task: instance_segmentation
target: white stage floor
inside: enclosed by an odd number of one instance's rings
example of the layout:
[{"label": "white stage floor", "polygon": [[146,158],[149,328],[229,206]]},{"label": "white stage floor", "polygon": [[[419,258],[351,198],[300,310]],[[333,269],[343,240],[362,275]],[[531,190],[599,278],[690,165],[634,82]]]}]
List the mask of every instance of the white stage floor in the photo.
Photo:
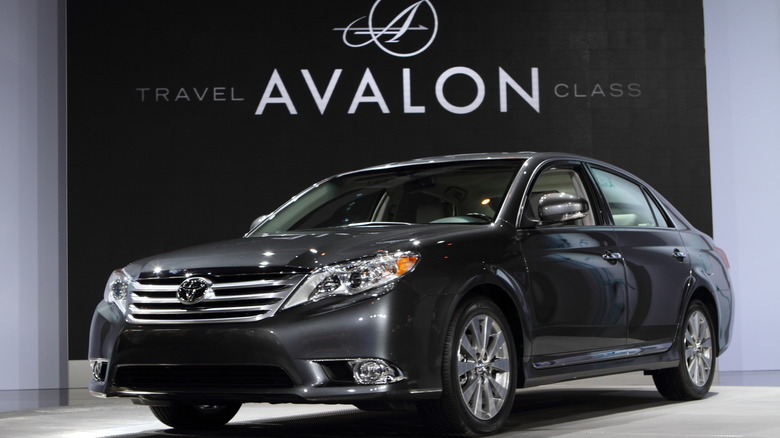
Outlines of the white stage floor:
[{"label": "white stage floor", "polygon": [[[645,376],[628,375],[615,377],[585,380],[542,387],[518,390],[512,414],[504,430],[495,436],[556,437],[780,437],[780,387],[760,386],[714,386],[709,396],[703,400],[692,402],[669,402],[662,398]],[[129,438],[212,437],[416,437],[431,436],[427,428],[419,422],[415,414],[362,412],[348,405],[287,405],[245,404],[236,418],[223,429],[204,432],[177,433],[157,421],[146,407],[132,405],[127,399],[99,399],[89,396],[84,389],[67,391],[67,406],[32,409],[0,413],[0,437],[59,437],[70,438],[115,437]]]}]

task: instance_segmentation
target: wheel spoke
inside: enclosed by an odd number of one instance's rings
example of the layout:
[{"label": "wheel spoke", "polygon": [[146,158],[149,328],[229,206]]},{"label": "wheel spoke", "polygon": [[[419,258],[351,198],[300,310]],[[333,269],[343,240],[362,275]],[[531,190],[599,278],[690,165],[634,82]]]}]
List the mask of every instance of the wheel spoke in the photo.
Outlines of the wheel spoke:
[{"label": "wheel spoke", "polygon": [[460,345],[460,351],[467,354],[469,356],[465,359],[469,359],[475,361],[479,359],[480,355],[473,345],[466,332],[461,338]]},{"label": "wheel spoke", "polygon": [[688,345],[690,345],[695,346],[696,342],[696,341],[693,337],[690,332],[690,330],[686,330],[685,335],[685,340]]},{"label": "wheel spoke", "polygon": [[712,362],[712,358],[706,355],[701,355],[700,358],[704,366],[704,369],[708,375],[711,370]]},{"label": "wheel spoke", "polygon": [[470,325],[471,330],[473,338],[475,343],[474,348],[479,357],[484,352],[485,344],[481,341],[483,341],[483,328],[480,320],[477,316],[471,320]]},{"label": "wheel spoke", "polygon": [[696,314],[693,314],[689,320],[688,325],[688,330],[690,338],[694,344],[698,341],[699,337],[698,332],[699,326],[696,321]]},{"label": "wheel spoke", "polygon": [[475,362],[467,361],[459,361],[457,365],[458,367],[458,375],[459,377],[464,375],[465,374],[472,372],[476,369],[477,365]]},{"label": "wheel spoke", "polygon": [[708,375],[707,371],[705,368],[703,360],[698,356],[695,363],[696,365],[696,375],[695,384],[698,386],[702,386],[706,382]]},{"label": "wheel spoke", "polygon": [[474,383],[475,390],[473,395],[471,409],[472,413],[479,418],[481,418],[480,414],[482,402],[483,390],[483,384],[479,378],[477,378]]},{"label": "wheel spoke", "polygon": [[503,333],[497,332],[495,337],[493,341],[490,345],[487,356],[487,360],[492,360],[496,358],[496,356],[504,346],[506,342],[505,341]]},{"label": "wheel spoke", "polygon": [[695,347],[690,347],[685,349],[685,358],[687,362],[689,362],[694,354],[695,354]]},{"label": "wheel spoke", "polygon": [[692,382],[693,382],[698,385],[699,378],[698,373],[699,371],[697,365],[697,360],[695,356],[690,362],[688,366],[689,375],[690,375]]},{"label": "wheel spoke", "polygon": [[709,376],[710,372],[710,368],[708,363],[705,358],[700,356],[698,359],[699,367],[699,375],[700,379],[699,382],[699,386],[704,385]]},{"label": "wheel spoke", "polygon": [[698,330],[698,335],[697,339],[701,344],[705,339],[709,337],[709,326],[708,321],[704,318],[703,314],[699,313],[698,316],[698,321],[699,325]]},{"label": "wheel spoke", "polygon": [[481,346],[481,353],[486,353],[489,343],[493,329],[493,319],[485,315],[481,320],[481,325],[483,329],[481,333],[481,340],[480,338]]},{"label": "wheel spoke", "polygon": [[507,392],[507,388],[501,385],[496,379],[489,375],[488,380],[489,384],[497,398],[503,400]]},{"label": "wheel spoke", "polygon": [[509,359],[502,359],[494,361],[490,364],[492,368],[502,373],[505,372],[509,372],[511,371],[510,367],[510,363]]},{"label": "wheel spoke", "polygon": [[462,390],[462,395],[464,400],[468,405],[472,404],[474,395],[478,388],[478,379],[470,379],[465,386],[461,388]]},{"label": "wheel spoke", "polygon": [[482,394],[484,401],[487,406],[482,406],[482,418],[489,418],[493,416],[498,410],[496,403],[496,399],[493,397],[491,385],[488,379],[482,379]]}]

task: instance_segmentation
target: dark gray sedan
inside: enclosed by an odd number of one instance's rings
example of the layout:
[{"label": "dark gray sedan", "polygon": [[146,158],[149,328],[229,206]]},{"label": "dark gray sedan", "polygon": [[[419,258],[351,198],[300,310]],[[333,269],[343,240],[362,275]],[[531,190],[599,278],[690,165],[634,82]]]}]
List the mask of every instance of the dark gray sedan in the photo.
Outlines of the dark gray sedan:
[{"label": "dark gray sedan", "polygon": [[365,409],[418,409],[437,432],[464,435],[488,434],[497,431],[509,416],[516,389],[572,379],[642,370],[652,375],[660,393],[672,400],[700,399],[710,390],[717,357],[728,347],[732,320],[732,297],[726,256],[709,237],[693,228],[663,197],[638,178],[609,164],[576,155],[522,152],[435,157],[379,166],[331,177],[304,191],[270,214],[259,218],[244,238],[193,247],[136,261],[113,272],[93,317],[89,353],[94,378],[89,387],[94,395],[128,397],[149,407],[162,422],[175,428],[215,428],[228,422],[244,402],[350,403]]}]

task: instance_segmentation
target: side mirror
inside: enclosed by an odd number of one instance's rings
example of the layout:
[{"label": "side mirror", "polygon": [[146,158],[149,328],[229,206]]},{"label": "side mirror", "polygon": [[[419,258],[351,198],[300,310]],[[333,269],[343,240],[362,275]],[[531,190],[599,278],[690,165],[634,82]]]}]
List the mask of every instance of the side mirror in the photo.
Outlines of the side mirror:
[{"label": "side mirror", "polygon": [[258,217],[252,222],[250,226],[249,231],[250,232],[256,228],[257,226],[268,218],[268,215],[263,215]]},{"label": "side mirror", "polygon": [[567,222],[583,218],[587,216],[589,209],[588,202],[584,199],[574,195],[563,193],[551,193],[543,196],[539,199],[538,210],[539,219],[541,225]]}]

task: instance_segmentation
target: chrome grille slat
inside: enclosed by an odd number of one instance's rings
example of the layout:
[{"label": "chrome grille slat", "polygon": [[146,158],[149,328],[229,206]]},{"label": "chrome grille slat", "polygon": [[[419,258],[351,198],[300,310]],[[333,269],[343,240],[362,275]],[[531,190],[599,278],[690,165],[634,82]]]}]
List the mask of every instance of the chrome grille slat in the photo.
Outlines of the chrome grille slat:
[{"label": "chrome grille slat", "polygon": [[131,299],[133,303],[138,303],[161,304],[176,304],[181,302],[176,298],[160,298],[154,297],[156,298],[141,297],[136,295],[132,295]]},{"label": "chrome grille slat", "polygon": [[[235,301],[264,299],[269,300],[281,299],[287,297],[287,291],[282,292],[233,295],[218,296],[208,299],[208,302],[212,303]],[[132,303],[162,304],[179,303],[177,298],[170,298],[147,297],[139,296],[134,294],[132,297]]]},{"label": "chrome grille slat", "polygon": [[214,284],[213,288],[216,290],[219,289],[238,289],[242,288],[263,287],[291,286],[290,281],[285,281],[275,280],[266,281],[262,280],[260,281],[240,282],[222,283],[218,284]]},{"label": "chrome grille slat", "polygon": [[176,292],[178,288],[178,285],[173,286],[165,285],[145,285],[136,282],[132,283],[134,290],[138,291],[151,292]]},{"label": "chrome grille slat", "polygon": [[[212,282],[211,289],[214,293],[209,293],[205,299],[196,305],[182,304],[177,297],[177,292],[181,283],[189,277],[182,276],[141,278],[131,283],[127,320],[132,323],[145,324],[183,324],[225,322],[245,322],[256,321],[273,316],[302,280],[306,274],[260,273],[235,273],[228,275],[193,275],[207,278]],[[244,277],[248,281],[235,281]],[[220,282],[221,276],[224,281]]]},{"label": "chrome grille slat", "polygon": [[206,318],[181,319],[169,320],[147,319],[137,318],[130,316],[128,318],[129,322],[141,324],[187,324],[210,323],[230,323],[241,322],[256,321],[264,318],[261,317],[257,318],[248,318],[244,316],[234,317]]},{"label": "chrome grille slat", "polygon": [[[282,280],[258,280],[243,282],[237,282],[215,283],[213,286],[214,289],[234,289],[258,287],[272,287],[289,286],[294,283],[289,279],[284,279]],[[136,290],[151,291],[176,291],[179,286],[178,284],[166,285],[146,284],[137,281],[133,283]],[[181,277],[182,282],[187,277]]]},{"label": "chrome grille slat", "polygon": [[130,306],[134,315],[152,315],[175,314],[190,314],[194,315],[199,314],[203,314],[219,312],[235,312],[258,311],[270,311],[275,306],[262,305],[260,306],[249,306],[219,307],[184,309],[155,309],[151,310],[145,309],[140,309]]}]

